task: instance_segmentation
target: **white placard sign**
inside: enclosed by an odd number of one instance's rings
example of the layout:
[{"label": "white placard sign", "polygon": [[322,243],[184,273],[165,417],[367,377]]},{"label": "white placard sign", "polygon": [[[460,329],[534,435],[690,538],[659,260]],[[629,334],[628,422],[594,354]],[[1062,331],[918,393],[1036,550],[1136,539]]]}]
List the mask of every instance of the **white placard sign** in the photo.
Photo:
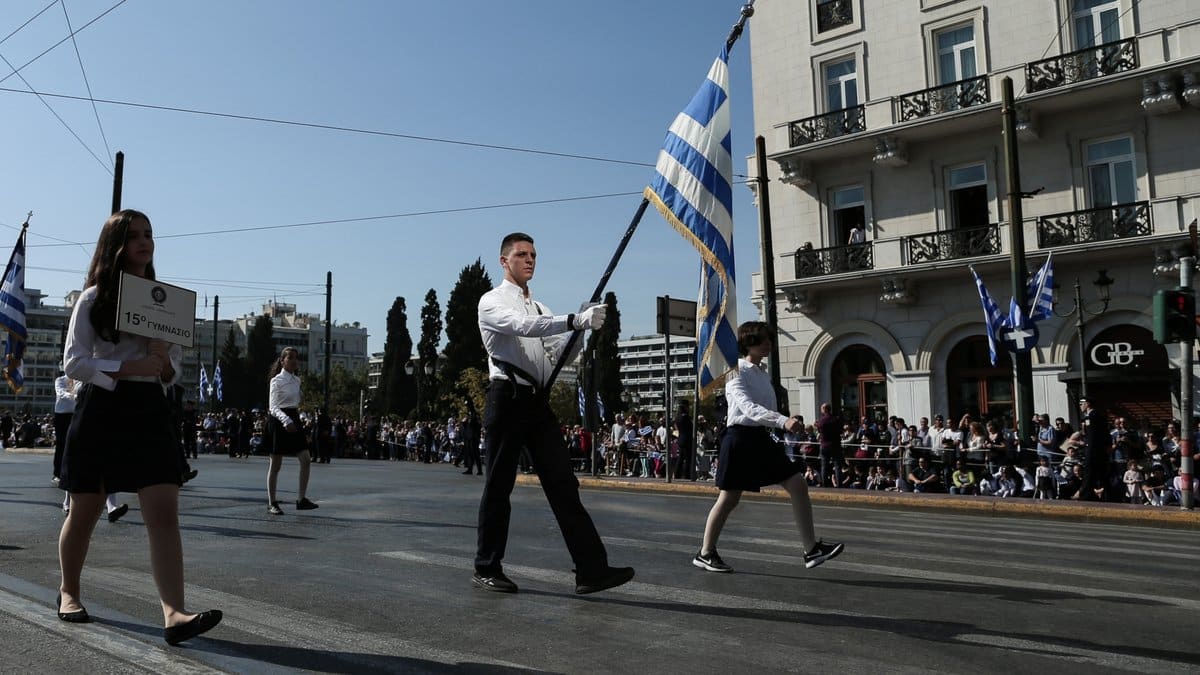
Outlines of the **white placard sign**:
[{"label": "white placard sign", "polygon": [[122,272],[121,276],[118,301],[116,329],[123,332],[159,339],[189,348],[194,346],[196,293],[188,289]]}]

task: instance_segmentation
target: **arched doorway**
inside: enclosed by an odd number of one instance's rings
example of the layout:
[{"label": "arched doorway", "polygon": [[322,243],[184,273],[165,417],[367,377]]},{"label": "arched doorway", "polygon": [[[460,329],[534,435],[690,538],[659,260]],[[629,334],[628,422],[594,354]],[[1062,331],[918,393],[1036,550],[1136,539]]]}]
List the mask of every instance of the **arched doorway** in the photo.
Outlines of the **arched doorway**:
[{"label": "arched doorway", "polygon": [[999,352],[996,366],[991,364],[986,336],[972,336],[963,339],[950,352],[946,364],[948,419],[956,421],[964,414],[970,414],[973,418],[982,420],[1011,418],[1015,408],[1014,379],[1010,356],[1004,351]]},{"label": "arched doorway", "polygon": [[833,392],[836,398],[835,406],[840,406],[839,413],[846,419],[857,419],[863,416],[886,423],[888,416],[886,374],[883,360],[872,347],[861,344],[856,344],[847,347],[840,352],[833,362],[832,373]]}]

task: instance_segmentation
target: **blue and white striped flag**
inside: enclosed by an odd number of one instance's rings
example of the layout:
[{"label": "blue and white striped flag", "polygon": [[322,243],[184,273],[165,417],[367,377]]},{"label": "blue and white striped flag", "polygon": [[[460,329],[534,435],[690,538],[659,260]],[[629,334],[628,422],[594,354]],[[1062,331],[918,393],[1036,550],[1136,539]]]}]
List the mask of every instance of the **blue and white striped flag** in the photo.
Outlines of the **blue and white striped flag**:
[{"label": "blue and white striped flag", "polygon": [[997,306],[988,293],[983,281],[972,266],[970,270],[976,283],[985,317],[985,323],[988,342],[990,359],[993,366],[997,363],[998,355],[996,343],[999,335],[1005,324],[1005,318],[1001,313]]},{"label": "blue and white striped flag", "polygon": [[670,126],[656,165],[656,172],[644,195],[676,230],[699,251],[702,263],[697,315],[697,368],[702,395],[707,395],[723,384],[725,375],[736,367],[738,356],[736,336],[736,296],[733,242],[731,128],[728,94],[728,49],[727,45],[713,64],[705,80],[691,101]]},{"label": "blue and white striped flag", "polygon": [[203,364],[200,364],[199,393],[199,401],[201,405],[207,402],[208,377]]},{"label": "blue and white striped flag", "polygon": [[605,406],[601,396],[597,392],[596,399],[596,403],[600,422],[603,423],[607,418],[606,406]]},{"label": "blue and white striped flag", "polygon": [[25,264],[25,251],[26,229],[22,228],[6,268],[2,283],[0,283],[0,326],[6,334],[2,367],[4,378],[14,393],[20,393],[24,385],[23,368],[22,362],[28,335],[26,325]]},{"label": "blue and white striped flag", "polygon": [[578,410],[581,422],[586,419],[586,397],[581,385],[577,386]]},{"label": "blue and white striped flag", "polygon": [[1027,290],[1027,302],[1030,309],[1029,320],[1035,322],[1039,320],[1051,318],[1053,314],[1053,280],[1052,251],[1044,263],[1030,281]]},{"label": "blue and white striped flag", "polygon": [[218,360],[215,367],[213,381],[215,399],[219,402],[223,400],[223,384],[220,361]]}]

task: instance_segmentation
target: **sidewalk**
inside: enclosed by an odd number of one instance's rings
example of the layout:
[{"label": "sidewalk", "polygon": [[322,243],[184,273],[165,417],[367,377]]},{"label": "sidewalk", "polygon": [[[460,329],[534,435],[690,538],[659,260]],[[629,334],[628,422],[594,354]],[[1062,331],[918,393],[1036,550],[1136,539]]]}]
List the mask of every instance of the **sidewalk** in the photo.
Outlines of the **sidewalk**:
[{"label": "sidewalk", "polygon": [[[984,516],[1023,517],[1088,522],[1142,525],[1193,530],[1200,530],[1200,510],[1184,511],[1177,506],[1155,507],[1128,504],[1009,498],[889,492],[809,487],[812,503],[873,508],[889,508],[909,510],[949,511]],[[613,489],[696,495],[714,498],[718,491],[712,481],[674,481],[668,484],[662,479],[604,476],[593,477],[586,474],[575,474],[584,489]],[[771,486],[758,493],[744,492],[742,498],[788,502],[788,494],[779,486]],[[539,485],[537,476],[518,474],[517,483],[525,485]]]}]

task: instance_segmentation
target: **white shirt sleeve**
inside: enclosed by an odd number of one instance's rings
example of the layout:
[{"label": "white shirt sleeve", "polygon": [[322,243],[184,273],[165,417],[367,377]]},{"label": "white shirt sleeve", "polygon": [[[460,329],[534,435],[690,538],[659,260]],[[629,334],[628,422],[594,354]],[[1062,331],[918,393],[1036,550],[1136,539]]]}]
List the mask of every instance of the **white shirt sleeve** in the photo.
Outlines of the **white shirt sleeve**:
[{"label": "white shirt sleeve", "polygon": [[90,318],[90,311],[95,299],[94,287],[89,294],[86,290],[76,302],[69,325],[65,348],[63,370],[72,379],[96,385],[110,391],[116,390],[116,381],[108,373],[115,373],[120,370],[121,361],[95,358],[94,353],[95,343],[99,338],[95,331]]},{"label": "white shirt sleeve", "polygon": [[507,306],[497,297],[485,297],[481,301],[478,308],[478,317],[481,326],[501,334],[522,337],[541,337],[555,335],[568,331],[567,316],[557,316],[546,314],[523,314]]},{"label": "white shirt sleeve", "polygon": [[745,417],[759,425],[779,428],[783,428],[788,418],[777,412],[757,403],[743,381],[741,372],[731,373],[726,382],[725,391],[729,409],[738,411],[741,417]]}]

